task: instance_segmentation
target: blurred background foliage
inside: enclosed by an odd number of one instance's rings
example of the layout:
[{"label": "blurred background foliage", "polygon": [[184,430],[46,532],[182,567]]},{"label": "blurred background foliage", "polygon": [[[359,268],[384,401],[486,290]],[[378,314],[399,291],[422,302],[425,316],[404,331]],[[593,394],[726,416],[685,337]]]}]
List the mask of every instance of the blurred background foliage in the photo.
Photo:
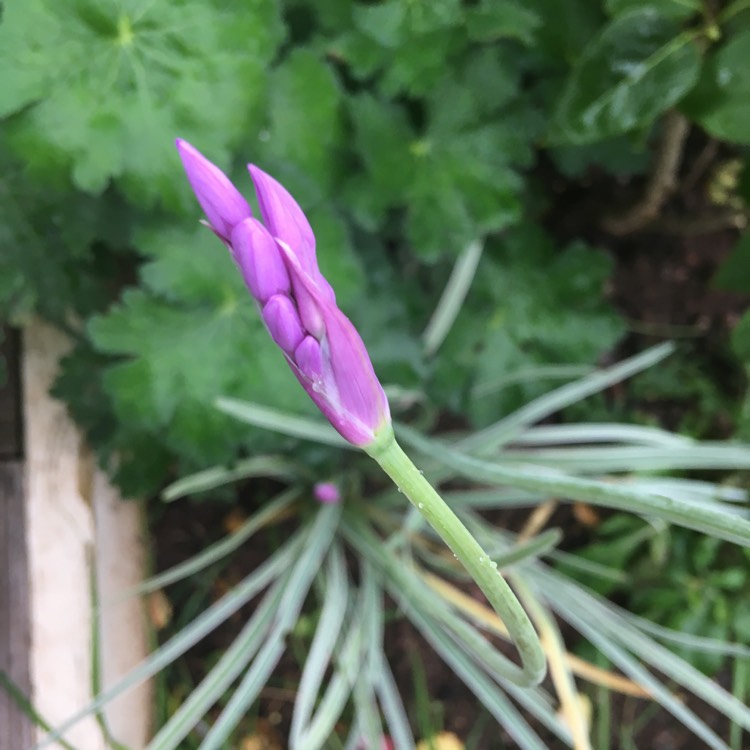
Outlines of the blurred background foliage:
[{"label": "blurred background foliage", "polygon": [[[724,139],[746,142],[744,48],[750,48],[742,2],[725,7],[696,0],[642,1],[392,0],[374,3],[335,0],[245,3],[73,0],[5,3],[0,28],[0,197],[3,207],[0,307],[13,322],[34,311],[64,327],[78,342],[56,388],[109,464],[117,454],[116,477],[128,494],[154,492],[172,472],[196,469],[264,446],[275,438],[241,428],[213,408],[214,397],[226,394],[302,411],[310,408],[269,344],[227,256],[197,223],[198,213],[172,146],[176,135],[188,139],[250,189],[243,163],[253,160],[284,182],[309,213],[318,241],[321,266],[371,348],[383,381],[426,393],[432,405],[478,425],[490,422],[549,386],[549,365],[591,365],[620,342],[630,326],[609,297],[615,262],[597,225],[611,207],[603,196],[579,232],[565,230],[560,211],[582,212],[566,193],[603,174],[611,183],[641,186],[658,145],[663,113],[677,104],[699,128]],[[476,281],[439,357],[425,357],[419,339],[456,258],[476,239],[486,244]],[[728,269],[722,277],[746,293],[750,282]],[[734,347],[745,362],[743,329],[739,326]],[[540,378],[521,377],[539,367]]]}]

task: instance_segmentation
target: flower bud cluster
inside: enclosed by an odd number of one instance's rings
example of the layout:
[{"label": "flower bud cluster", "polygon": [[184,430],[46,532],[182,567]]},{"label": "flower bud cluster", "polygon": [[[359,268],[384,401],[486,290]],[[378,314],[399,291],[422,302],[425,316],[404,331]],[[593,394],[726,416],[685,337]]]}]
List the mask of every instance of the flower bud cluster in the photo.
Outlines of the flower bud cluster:
[{"label": "flower bud cluster", "polygon": [[319,271],[313,232],[302,210],[283,186],[256,166],[249,165],[263,221],[254,218],[250,206],[225,174],[187,142],[178,139],[177,147],[191,185],[211,229],[227,245],[248,289],[258,304],[266,328],[285,356],[293,372],[313,400],[341,435],[355,445],[366,446],[374,440],[379,430],[390,423],[388,402],[374,371],[365,347],[355,328],[337,306],[334,291]]}]

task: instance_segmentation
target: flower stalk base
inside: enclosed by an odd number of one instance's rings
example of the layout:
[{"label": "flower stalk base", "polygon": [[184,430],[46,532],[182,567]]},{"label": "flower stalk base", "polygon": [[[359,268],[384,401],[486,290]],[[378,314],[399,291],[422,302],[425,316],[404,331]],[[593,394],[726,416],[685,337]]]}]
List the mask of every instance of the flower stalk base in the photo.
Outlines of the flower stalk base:
[{"label": "flower stalk base", "polygon": [[389,424],[381,430],[374,441],[364,449],[382,468],[435,530],[463,565],[480,588],[495,611],[505,624],[521,659],[521,667],[508,660],[504,676],[520,686],[532,686],[540,683],[546,673],[546,659],[536,632],[529,618],[510,587],[484,550],[400,447]]}]

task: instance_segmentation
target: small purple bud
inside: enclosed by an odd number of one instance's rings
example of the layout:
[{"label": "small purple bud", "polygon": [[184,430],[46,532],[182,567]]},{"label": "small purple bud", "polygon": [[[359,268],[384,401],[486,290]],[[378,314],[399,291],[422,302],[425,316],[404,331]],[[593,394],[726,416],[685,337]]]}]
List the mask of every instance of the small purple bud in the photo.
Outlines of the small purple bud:
[{"label": "small purple bud", "polygon": [[248,167],[255,186],[263,221],[272,235],[292,249],[302,268],[314,281],[328,301],[335,303],[335,292],[319,270],[315,250],[315,239],[308,221],[299,206],[284,187],[252,163]]},{"label": "small purple bud", "polygon": [[322,339],[325,333],[325,325],[318,305],[315,299],[309,293],[305,287],[294,277],[292,283],[300,317],[307,331],[318,339]]},{"label": "small purple bud", "polygon": [[331,482],[319,482],[314,485],[313,492],[316,499],[320,502],[326,504],[332,504],[340,502],[341,498],[341,494],[337,485]]},{"label": "small purple bud", "polygon": [[205,214],[211,227],[223,241],[228,243],[233,227],[252,214],[250,206],[224,173],[187,142],[181,139],[176,139],[177,148],[189,181],[197,199]]},{"label": "small purple bud", "polygon": [[230,242],[234,257],[241,271],[246,284],[253,296],[263,304],[273,295],[279,293],[288,294],[292,288],[284,259],[276,242],[261,223],[256,218],[247,218],[237,225],[231,233]]},{"label": "small purple bud", "polygon": [[319,342],[312,336],[306,336],[298,346],[294,352],[293,361],[302,376],[311,384],[322,380],[323,374],[323,364],[321,346]]},{"label": "small purple bud", "polygon": [[315,253],[315,238],[308,221],[301,209],[285,188],[255,165],[247,165],[254,184],[263,221],[272,235],[294,249],[302,267],[310,274],[314,276],[319,273]]},{"label": "small purple bud", "polygon": [[[365,346],[355,328],[335,304],[328,301],[319,286],[301,269],[296,255],[283,243],[278,244],[284,253],[296,298],[301,297],[297,290],[304,289],[322,318],[325,338],[321,340],[321,362],[324,370],[319,380],[310,378],[300,366],[300,360],[295,352],[295,360],[298,369],[295,373],[311,397],[340,434],[353,444],[362,446],[371,443],[380,429],[390,422],[390,411],[387,399],[375,373]],[[314,352],[311,345],[308,353]]]},{"label": "small purple bud", "polygon": [[296,309],[292,301],[288,296],[278,294],[271,297],[262,309],[263,319],[275,343],[285,352],[291,355],[304,339],[305,334]]}]

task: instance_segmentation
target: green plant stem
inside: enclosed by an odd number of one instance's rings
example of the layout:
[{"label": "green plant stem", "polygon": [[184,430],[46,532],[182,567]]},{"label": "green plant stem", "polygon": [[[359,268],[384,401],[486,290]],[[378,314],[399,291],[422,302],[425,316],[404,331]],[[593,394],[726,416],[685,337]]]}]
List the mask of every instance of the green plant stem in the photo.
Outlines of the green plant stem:
[{"label": "green plant stem", "polygon": [[532,624],[512,590],[483,549],[400,447],[391,429],[381,431],[375,442],[364,449],[375,460],[426,519],[461,562],[485,595],[488,601],[505,624],[522,661],[520,668],[508,660],[508,678],[520,686],[534,686],[543,680],[546,669],[546,662],[540,641]]}]

